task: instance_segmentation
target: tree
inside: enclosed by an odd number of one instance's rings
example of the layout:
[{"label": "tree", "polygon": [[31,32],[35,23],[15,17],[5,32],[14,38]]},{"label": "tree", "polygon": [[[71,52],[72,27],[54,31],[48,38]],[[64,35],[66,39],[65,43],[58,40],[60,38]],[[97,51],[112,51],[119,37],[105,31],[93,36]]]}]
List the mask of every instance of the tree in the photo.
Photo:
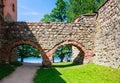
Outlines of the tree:
[{"label": "tree", "polygon": [[73,22],[77,16],[84,14],[88,14],[86,13],[90,14],[96,11],[101,5],[102,4],[107,0],[57,0],[56,5],[56,7],[52,10],[50,14],[45,14],[43,18],[40,20],[43,22],[56,22],[54,21],[61,22]]},{"label": "tree", "polygon": [[25,57],[39,57],[40,54],[38,50],[32,46],[25,44],[18,46],[17,49],[18,57],[21,57],[21,62],[23,62]]},{"label": "tree", "polygon": [[64,0],[57,0],[56,4],[56,8],[53,9],[51,14],[55,19],[55,21],[61,22],[65,22],[66,20],[66,2],[65,4]]},{"label": "tree", "polygon": [[44,22],[56,22],[54,21],[61,22],[65,22],[66,20],[66,2],[65,4],[64,0],[57,0],[56,5],[56,6],[52,11],[50,14],[45,14],[41,21]]},{"label": "tree", "polygon": [[88,14],[86,13],[90,14],[94,12],[98,9],[99,6],[100,8],[101,3],[102,5],[105,0],[66,0],[67,6],[67,10],[66,8],[67,12],[66,10],[67,21],[69,22],[73,22],[77,16],[84,14]]},{"label": "tree", "polygon": [[60,47],[55,51],[54,56],[58,56],[59,57],[61,61],[59,62],[63,62],[64,58],[67,62],[68,60],[67,61],[68,58],[66,57],[70,57],[72,54],[72,46],[70,45],[64,45]]},{"label": "tree", "polygon": [[46,14],[43,16],[45,17],[40,20],[43,22],[54,22],[55,21],[54,16],[53,18],[50,14]]}]

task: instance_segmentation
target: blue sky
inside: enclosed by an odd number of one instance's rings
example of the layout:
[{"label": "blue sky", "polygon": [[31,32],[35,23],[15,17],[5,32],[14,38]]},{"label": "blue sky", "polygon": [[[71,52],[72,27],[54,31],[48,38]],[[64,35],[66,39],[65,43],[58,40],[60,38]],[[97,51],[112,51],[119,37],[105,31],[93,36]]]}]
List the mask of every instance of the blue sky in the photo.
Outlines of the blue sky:
[{"label": "blue sky", "polygon": [[17,2],[18,6],[18,21],[34,22],[39,22],[40,20],[44,15],[45,14],[49,14],[51,11],[55,6],[56,0],[18,0],[18,4]]}]

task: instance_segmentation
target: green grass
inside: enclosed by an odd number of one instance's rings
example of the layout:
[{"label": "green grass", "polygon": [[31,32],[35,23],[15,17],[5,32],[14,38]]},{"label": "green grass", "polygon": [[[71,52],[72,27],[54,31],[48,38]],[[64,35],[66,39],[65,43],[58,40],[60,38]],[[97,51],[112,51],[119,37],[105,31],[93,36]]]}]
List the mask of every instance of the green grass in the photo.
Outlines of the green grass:
[{"label": "green grass", "polygon": [[49,68],[42,68],[38,69],[37,73],[34,79],[34,83],[120,83],[120,71],[119,69],[109,68],[111,67],[100,66],[92,63],[84,65],[77,65],[70,63],[59,63],[57,64],[53,64],[53,67]]},{"label": "green grass", "polygon": [[0,80],[12,73],[15,69],[17,67],[23,65],[21,63],[17,62],[13,62],[9,64],[0,64]]}]

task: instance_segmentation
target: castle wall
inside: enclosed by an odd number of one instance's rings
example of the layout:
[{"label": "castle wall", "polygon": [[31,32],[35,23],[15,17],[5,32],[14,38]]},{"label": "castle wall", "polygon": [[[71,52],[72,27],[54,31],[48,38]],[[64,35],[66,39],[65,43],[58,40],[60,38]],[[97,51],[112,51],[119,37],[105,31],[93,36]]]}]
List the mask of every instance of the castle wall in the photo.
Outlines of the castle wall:
[{"label": "castle wall", "polygon": [[9,23],[9,24],[5,26],[5,28],[3,32],[4,32],[4,36],[7,41],[6,42],[2,42],[6,45],[12,44],[14,42],[25,40],[27,40],[35,42],[39,44],[44,49],[51,49],[57,44],[63,41],[68,40],[73,40],[79,42],[87,49],[94,49],[94,45],[95,29],[95,25],[88,24],[74,23],[28,23],[22,22],[19,22],[15,23]]},{"label": "castle wall", "polygon": [[120,68],[120,1],[118,0],[110,0],[100,8],[98,12],[98,17],[96,21],[97,21],[96,29],[95,46],[95,54],[96,54],[93,60],[96,63],[101,65],[112,66],[110,67]]}]

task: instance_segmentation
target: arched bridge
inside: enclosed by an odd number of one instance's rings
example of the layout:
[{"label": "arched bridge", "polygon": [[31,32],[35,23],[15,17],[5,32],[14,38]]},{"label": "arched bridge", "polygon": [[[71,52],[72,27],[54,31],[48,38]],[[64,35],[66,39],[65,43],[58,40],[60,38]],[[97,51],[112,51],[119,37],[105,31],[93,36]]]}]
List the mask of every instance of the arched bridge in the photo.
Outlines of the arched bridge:
[{"label": "arched bridge", "polygon": [[6,61],[9,61],[10,54],[13,48],[14,48],[19,45],[24,44],[28,44],[33,46],[39,50],[42,56],[43,60],[43,65],[50,65],[52,60],[52,56],[56,49],[61,46],[67,44],[77,47],[78,49],[83,51],[84,55],[85,58],[83,58],[89,62],[91,59],[92,54],[93,56],[93,52],[89,50],[89,49],[93,50],[94,46],[95,27],[95,25],[90,24],[72,23],[34,23],[18,22],[14,22],[16,23],[12,23],[6,24],[4,25],[4,29],[3,29],[5,41],[3,43],[3,47],[1,52],[5,58]]}]

